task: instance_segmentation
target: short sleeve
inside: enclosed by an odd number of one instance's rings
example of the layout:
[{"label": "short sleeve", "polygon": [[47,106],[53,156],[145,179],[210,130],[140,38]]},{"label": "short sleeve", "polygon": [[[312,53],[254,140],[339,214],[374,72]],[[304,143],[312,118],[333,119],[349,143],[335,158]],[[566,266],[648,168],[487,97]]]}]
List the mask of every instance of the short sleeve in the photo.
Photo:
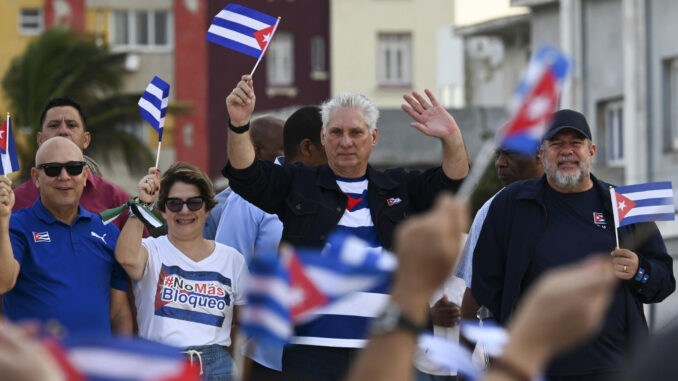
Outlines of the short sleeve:
[{"label": "short sleeve", "polygon": [[[25,254],[29,247],[29,243],[24,232],[20,229],[22,224],[18,223],[13,223],[14,221],[10,220],[10,228],[9,230],[10,240],[12,247],[13,254],[18,263],[21,265]],[[12,214],[11,220],[15,218]]]},{"label": "short sleeve", "polygon": [[124,270],[120,264],[116,260],[113,265],[111,280],[111,288],[127,292],[128,288],[128,284],[129,280]]},{"label": "short sleeve", "polygon": [[247,285],[249,281],[249,272],[247,267],[243,256],[234,250],[233,254],[237,256],[237,265],[235,266],[236,272],[234,277],[235,281],[235,298],[234,305],[242,305],[246,304],[246,297],[245,292]]}]

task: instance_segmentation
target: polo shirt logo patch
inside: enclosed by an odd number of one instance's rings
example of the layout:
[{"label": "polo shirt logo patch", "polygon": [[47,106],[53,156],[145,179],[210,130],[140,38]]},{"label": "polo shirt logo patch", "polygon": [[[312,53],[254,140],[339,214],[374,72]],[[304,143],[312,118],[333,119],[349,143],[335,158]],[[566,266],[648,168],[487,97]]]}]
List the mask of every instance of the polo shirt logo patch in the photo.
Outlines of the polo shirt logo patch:
[{"label": "polo shirt logo patch", "polygon": [[603,213],[595,212],[593,212],[593,219],[595,224],[598,225],[605,225],[606,223],[605,219],[604,218]]},{"label": "polo shirt logo patch", "polygon": [[168,266],[163,264],[159,275],[155,299],[155,315],[209,325],[217,327],[221,327],[224,321],[226,312],[231,304],[231,280],[216,272],[204,271],[190,271],[184,270],[177,266]]},{"label": "polo shirt logo patch", "polygon": [[391,198],[387,199],[387,205],[390,206],[392,206],[400,203],[403,201],[399,198]]},{"label": "polo shirt logo patch", "polygon": [[33,233],[34,242],[51,242],[51,240],[48,232],[42,232],[38,233],[34,232]]}]

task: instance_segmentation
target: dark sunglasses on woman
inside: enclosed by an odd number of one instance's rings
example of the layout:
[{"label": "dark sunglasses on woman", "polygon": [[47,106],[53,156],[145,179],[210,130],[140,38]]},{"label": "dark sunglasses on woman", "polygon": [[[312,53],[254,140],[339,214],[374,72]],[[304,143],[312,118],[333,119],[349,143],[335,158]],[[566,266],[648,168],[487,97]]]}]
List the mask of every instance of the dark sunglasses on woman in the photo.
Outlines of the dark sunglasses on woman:
[{"label": "dark sunglasses on woman", "polygon": [[185,200],[185,201],[179,198],[168,198],[165,203],[166,208],[172,212],[176,213],[181,211],[185,203],[190,211],[197,211],[201,209],[203,205],[204,201],[201,196],[197,196]]},{"label": "dark sunglasses on woman", "polygon": [[64,167],[68,174],[72,176],[76,176],[81,174],[86,163],[83,161],[70,161],[65,163],[59,163],[55,162],[45,163],[37,165],[37,169],[42,169],[48,177],[57,177],[61,172]]}]

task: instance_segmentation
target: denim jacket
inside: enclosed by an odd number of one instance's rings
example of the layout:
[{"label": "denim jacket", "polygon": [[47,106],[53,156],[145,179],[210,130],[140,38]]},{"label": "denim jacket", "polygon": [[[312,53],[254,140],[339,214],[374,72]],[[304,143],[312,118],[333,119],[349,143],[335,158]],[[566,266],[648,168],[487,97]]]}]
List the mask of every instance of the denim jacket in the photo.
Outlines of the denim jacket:
[{"label": "denim jacket", "polygon": [[[235,169],[228,163],[222,171],[223,175],[229,179],[230,186],[245,199],[266,212],[278,215],[283,224],[282,241],[301,247],[323,247],[327,237],[335,228],[343,215],[347,204],[347,197],[337,185],[335,175],[328,165],[309,167],[299,163],[280,166],[267,162],[256,160],[250,167],[239,170]],[[381,172],[368,165],[367,169],[368,189],[368,203],[373,221],[381,244],[385,249],[393,249],[394,230],[397,225],[409,216],[426,210],[431,207],[436,196],[443,191],[456,191],[462,180],[451,180],[445,174],[440,166],[424,171],[406,171],[401,168],[391,169]]]}]

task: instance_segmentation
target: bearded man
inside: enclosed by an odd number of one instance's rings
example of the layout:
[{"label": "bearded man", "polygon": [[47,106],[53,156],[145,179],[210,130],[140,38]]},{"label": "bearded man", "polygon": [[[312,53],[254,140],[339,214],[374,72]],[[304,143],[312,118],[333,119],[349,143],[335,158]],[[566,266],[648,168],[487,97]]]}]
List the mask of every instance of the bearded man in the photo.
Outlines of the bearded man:
[{"label": "bearded man", "polygon": [[674,291],[675,287],[671,258],[668,254],[662,238],[654,222],[628,225],[619,228],[620,248],[616,247],[612,208],[608,184],[597,179],[589,172],[597,151],[585,116],[573,110],[560,110],[554,114],[544,137],[540,151],[545,173],[541,178],[516,182],[504,189],[492,202],[475,248],[473,261],[472,293],[478,303],[487,307],[499,324],[506,324],[526,290],[547,270],[578,261],[594,253],[610,253],[619,282],[599,335],[592,340],[553,360],[544,373],[548,380],[614,380],[620,375],[623,359],[629,348],[649,333],[642,304],[660,302]]}]

